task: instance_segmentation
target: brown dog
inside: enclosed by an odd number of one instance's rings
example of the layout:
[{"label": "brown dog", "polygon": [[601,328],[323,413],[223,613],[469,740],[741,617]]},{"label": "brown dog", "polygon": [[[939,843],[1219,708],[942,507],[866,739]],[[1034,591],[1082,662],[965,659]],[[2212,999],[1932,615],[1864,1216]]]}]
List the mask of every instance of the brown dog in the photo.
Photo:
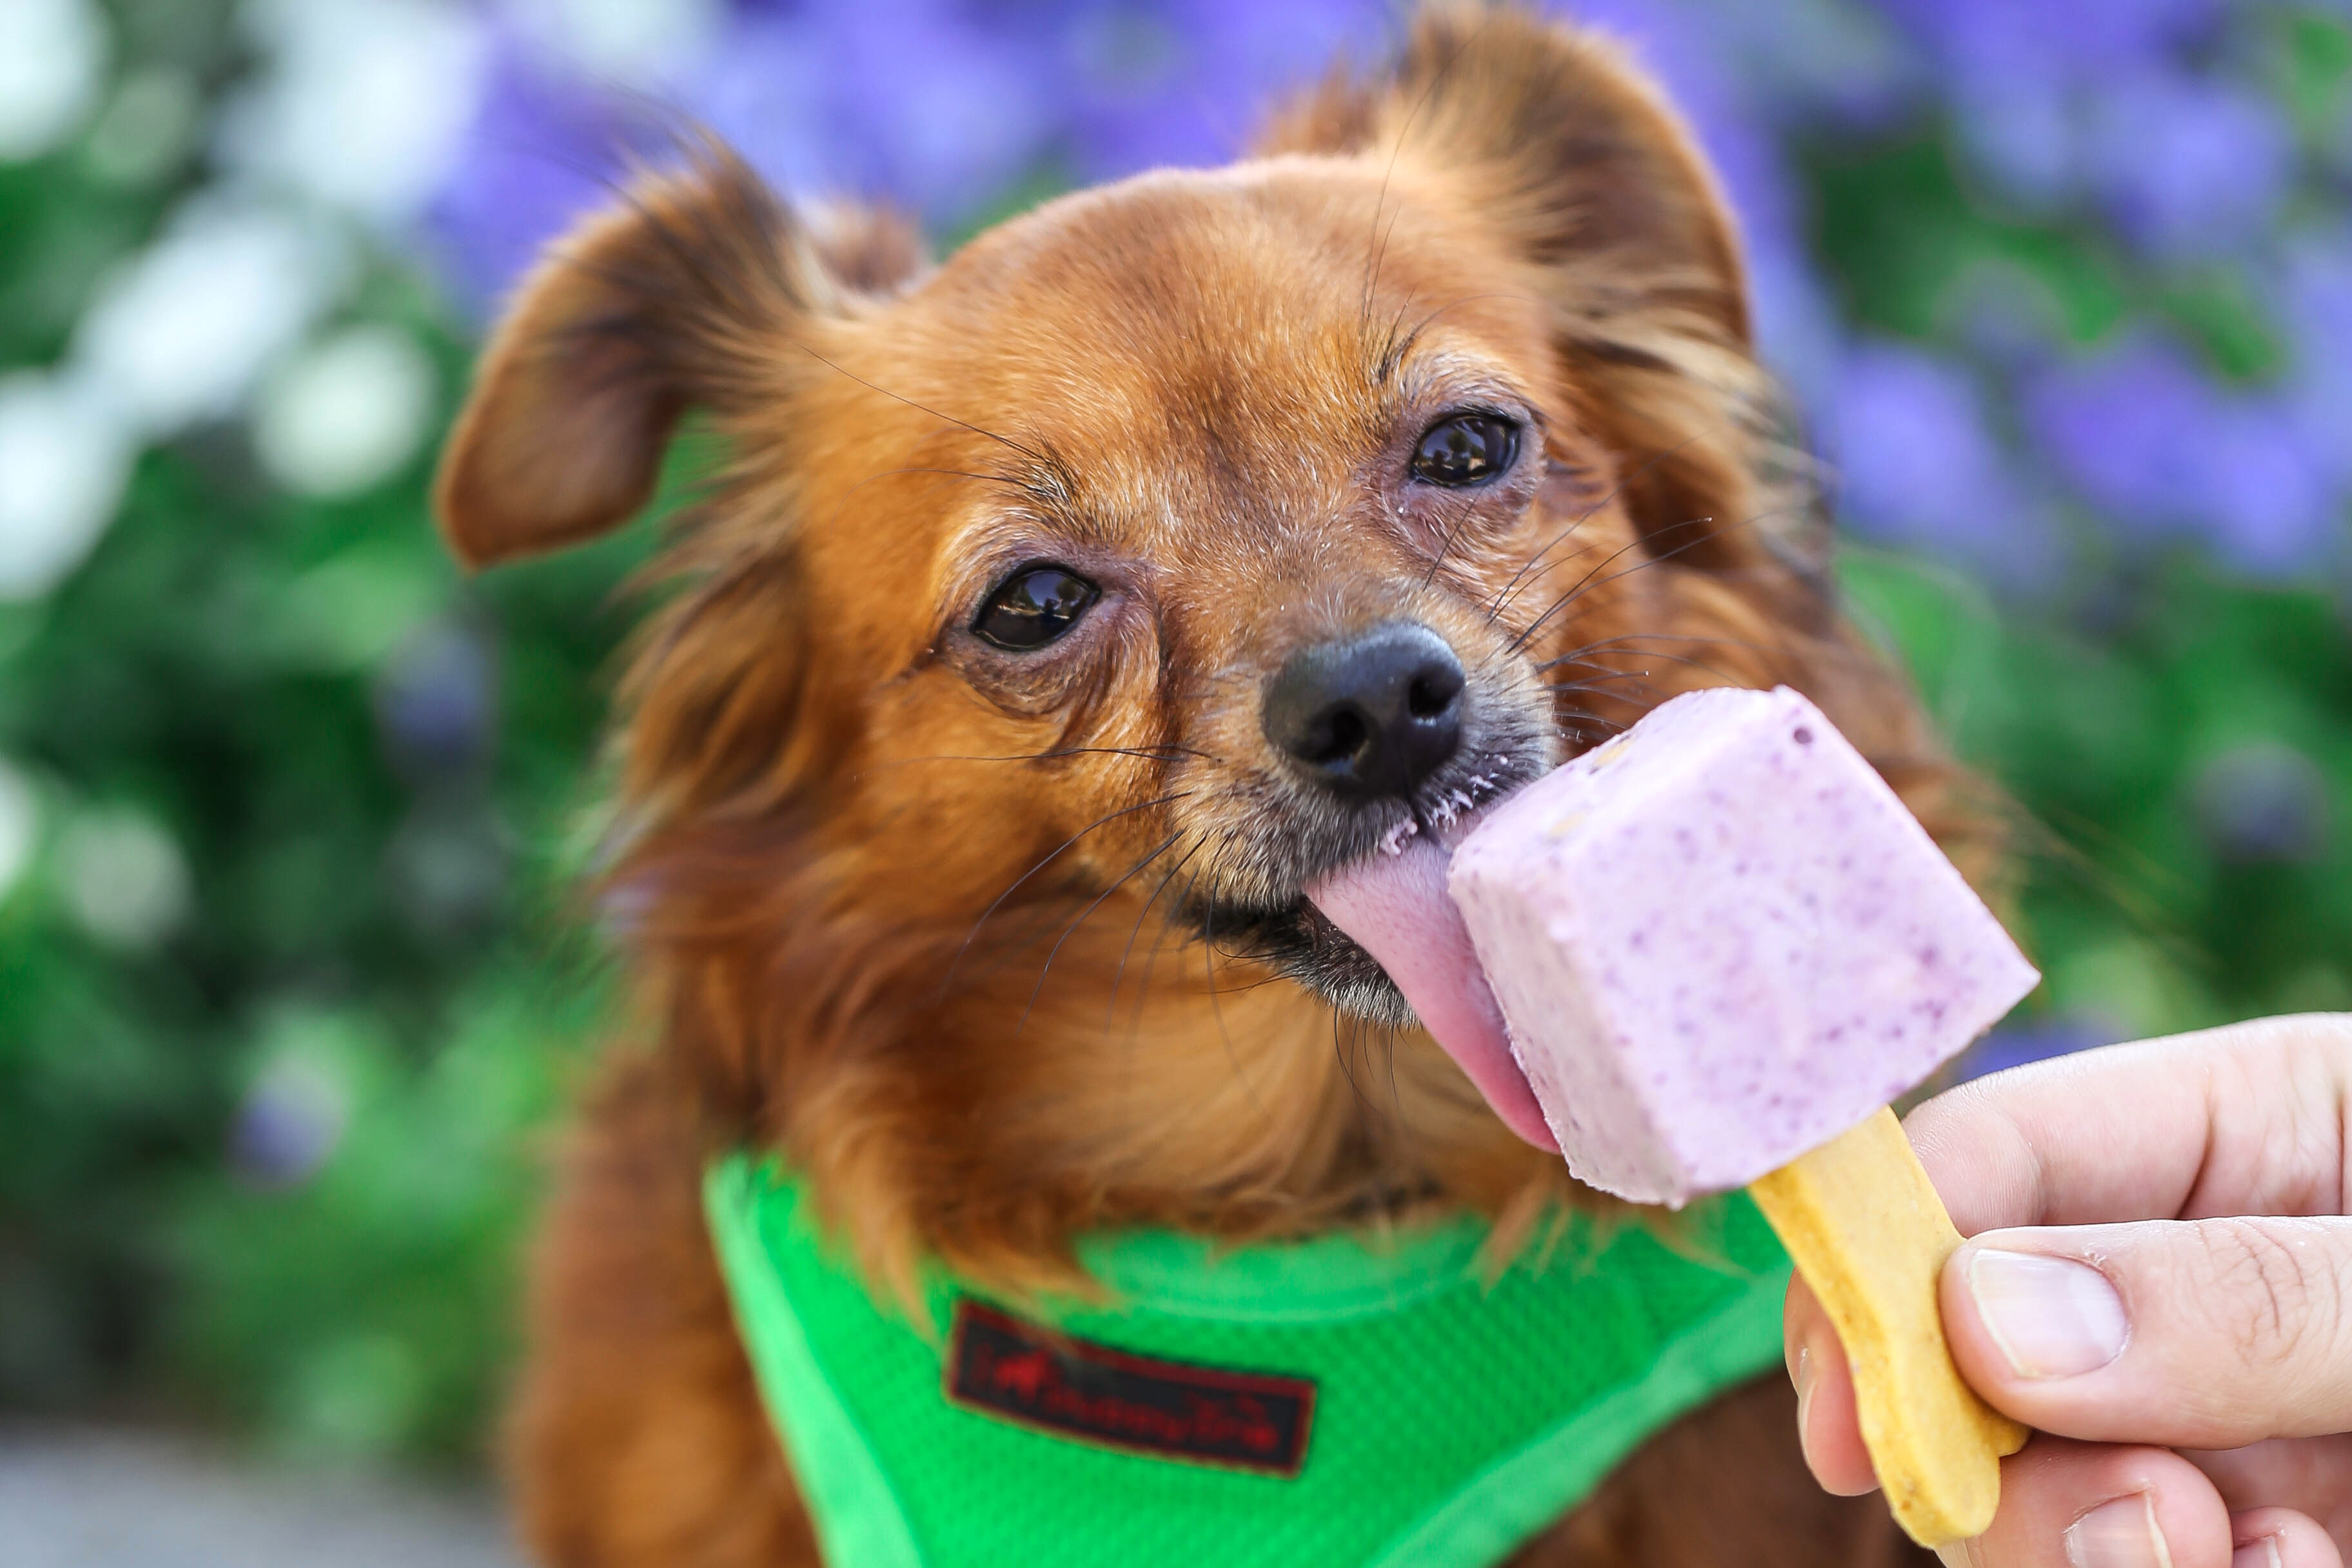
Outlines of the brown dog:
[{"label": "brown dog", "polygon": [[[1391,73],[1328,86],[1275,117],[1253,160],[1216,173],[1156,173],[1059,200],[979,237],[935,270],[885,217],[798,220],[722,153],[656,180],[556,249],[500,327],[445,459],[438,504],[453,548],[483,565],[594,536],[639,509],[680,415],[701,411],[730,457],[668,557],[682,587],[645,637],[626,684],[613,898],[627,931],[647,1046],[619,1061],[589,1107],[541,1254],[515,1455],[529,1538],[548,1563],[693,1568],[814,1563],[811,1531],[737,1340],[698,1203],[712,1152],[745,1142],[785,1152],[877,1290],[907,1294],[928,1257],[1008,1297],[1072,1282],[1075,1235],[1138,1223],[1261,1239],[1453,1206],[1495,1217],[1505,1245],[1575,1192],[1558,1161],[1517,1139],[1405,1013],[1384,975],[1303,902],[1302,886],[1459,796],[1507,790],[1692,685],[1790,683],[1820,701],[1956,851],[1983,843],[1900,685],[1839,618],[1768,386],[1752,359],[1738,249],[1709,174],[1657,93],[1603,44],[1507,10],[1424,15]],[[1876,1502],[1822,1497],[1796,1458],[1790,1397],[1776,1376],[1670,1427],[1517,1561],[1549,1563],[1882,1563],[1914,1560]]]}]

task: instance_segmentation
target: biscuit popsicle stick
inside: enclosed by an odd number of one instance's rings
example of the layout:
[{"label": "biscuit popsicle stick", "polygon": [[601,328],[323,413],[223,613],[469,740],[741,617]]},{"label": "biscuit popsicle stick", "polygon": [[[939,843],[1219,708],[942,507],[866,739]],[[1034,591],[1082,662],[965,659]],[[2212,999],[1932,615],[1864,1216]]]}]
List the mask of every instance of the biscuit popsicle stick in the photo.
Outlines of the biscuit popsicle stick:
[{"label": "biscuit popsicle stick", "polygon": [[1696,1195],[1748,1185],[1846,1339],[1870,1453],[1898,1521],[1929,1546],[1982,1531],[1998,1502],[1998,1458],[2022,1439],[1959,1384],[1940,1331],[1935,1275],[1958,1238],[1886,1107],[2000,1019],[2040,978],[1887,784],[1815,707],[1793,690],[1691,692],[1660,707],[1628,732],[1505,798],[1450,849],[1423,836],[1342,868],[1307,889],[1320,911],[1371,954],[1505,1121],[1533,1141],[1556,1144],[1580,1181],[1636,1202],[1679,1205]]},{"label": "biscuit popsicle stick", "polygon": [[1891,1510],[1911,1538],[1930,1547],[1980,1534],[1990,1525],[2000,1497],[1999,1460],[2023,1446],[2028,1429],[1991,1409],[1958,1377],[1941,1329],[1937,1277],[1960,1239],[1893,1111],[1883,1108],[1850,1130],[1748,1186],[1838,1331],[1853,1371],[1863,1436]]}]

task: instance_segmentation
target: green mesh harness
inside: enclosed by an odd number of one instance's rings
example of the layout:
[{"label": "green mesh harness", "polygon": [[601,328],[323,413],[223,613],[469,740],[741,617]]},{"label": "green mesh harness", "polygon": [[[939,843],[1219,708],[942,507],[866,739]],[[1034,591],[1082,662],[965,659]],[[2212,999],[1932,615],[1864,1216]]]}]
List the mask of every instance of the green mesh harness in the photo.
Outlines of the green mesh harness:
[{"label": "green mesh harness", "polygon": [[1405,1233],[1222,1250],[1174,1232],[1132,1232],[1094,1238],[1081,1256],[1118,1302],[1016,1317],[939,1279],[929,1290],[929,1334],[877,1304],[814,1225],[797,1184],[740,1154],[712,1167],[705,1189],[712,1235],[759,1383],[834,1568],[1321,1565],[1486,1568],[1580,1500],[1629,1451],[1680,1413],[1778,1361],[1785,1256],[1744,1196],[1706,1209],[1679,1251],[1638,1226],[1573,1226],[1561,1245],[1491,1277],[1477,1258],[1484,1228],[1462,1220]]}]

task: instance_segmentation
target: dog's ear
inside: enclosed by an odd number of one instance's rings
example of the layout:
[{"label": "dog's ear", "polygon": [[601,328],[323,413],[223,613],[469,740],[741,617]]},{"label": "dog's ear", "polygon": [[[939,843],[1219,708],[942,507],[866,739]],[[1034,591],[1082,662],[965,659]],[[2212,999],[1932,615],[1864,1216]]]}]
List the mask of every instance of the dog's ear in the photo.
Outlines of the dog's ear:
[{"label": "dog's ear", "polygon": [[1260,153],[1373,153],[1436,176],[1461,205],[1500,232],[1527,258],[1617,298],[1597,303],[1674,304],[1744,345],[1748,329],[1742,267],[1724,201],[1692,138],[1654,84],[1611,42],[1509,5],[1441,0],[1422,9],[1391,68],[1370,82],[1336,77],[1276,114],[1260,140]]},{"label": "dog's ear", "polygon": [[1441,0],[1420,13],[1392,66],[1370,80],[1337,76],[1277,114],[1260,141],[1260,151],[1370,157],[1492,234],[1538,269],[1563,368],[1587,416],[1620,454],[1626,502],[1654,552],[1717,570],[1749,570],[1771,557],[1803,575],[1813,569],[1817,529],[1770,470],[1789,457],[1779,402],[1754,361],[1744,269],[1729,212],[1695,142],[1654,85],[1610,41],[1507,5]]},{"label": "dog's ear", "polygon": [[923,263],[913,230],[887,215],[841,209],[803,224],[736,157],[713,147],[682,171],[638,178],[617,208],[590,219],[552,249],[524,282],[481,358],[474,385],[444,450],[436,488],[436,514],[454,552],[476,568],[583,541],[622,523],[649,499],[671,430],[688,407],[705,406],[722,416],[750,410],[794,379],[797,330],[903,284]]}]

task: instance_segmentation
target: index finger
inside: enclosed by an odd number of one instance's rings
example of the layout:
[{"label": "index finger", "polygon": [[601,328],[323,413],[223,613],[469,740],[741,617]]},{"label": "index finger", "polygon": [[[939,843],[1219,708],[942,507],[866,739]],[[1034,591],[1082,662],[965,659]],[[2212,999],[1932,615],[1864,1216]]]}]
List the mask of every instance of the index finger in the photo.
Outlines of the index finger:
[{"label": "index finger", "polygon": [[2352,1080],[2352,1015],[2308,1015],[2263,1020],[2087,1052],[1998,1074],[1941,1095],[1915,1110],[1905,1123],[1922,1161],[1963,1236],[1992,1228],[2241,1215],[2331,1215],[2345,1212],[2344,1108]]}]

